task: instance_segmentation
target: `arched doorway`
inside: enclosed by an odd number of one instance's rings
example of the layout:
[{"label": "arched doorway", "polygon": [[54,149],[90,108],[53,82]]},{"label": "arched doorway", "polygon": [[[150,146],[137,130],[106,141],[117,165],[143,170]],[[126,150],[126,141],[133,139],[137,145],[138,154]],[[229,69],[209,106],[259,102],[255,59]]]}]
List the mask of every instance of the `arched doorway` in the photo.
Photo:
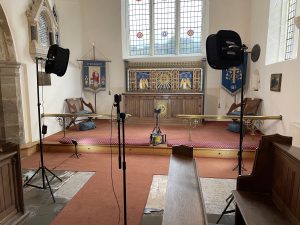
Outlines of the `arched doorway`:
[{"label": "arched doorway", "polygon": [[6,17],[1,5],[0,6],[0,145],[6,142],[23,143],[24,141],[24,134],[22,114],[21,94],[20,83],[20,65],[17,61],[13,41]]}]

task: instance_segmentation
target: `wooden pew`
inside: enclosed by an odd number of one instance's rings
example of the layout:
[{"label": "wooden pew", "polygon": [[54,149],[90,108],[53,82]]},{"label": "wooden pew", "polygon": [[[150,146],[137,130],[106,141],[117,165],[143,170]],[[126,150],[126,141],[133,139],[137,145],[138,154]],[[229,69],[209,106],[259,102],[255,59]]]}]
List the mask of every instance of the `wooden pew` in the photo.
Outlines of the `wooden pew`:
[{"label": "wooden pew", "polygon": [[206,216],[204,202],[203,198],[195,160],[193,157],[193,148],[185,146],[174,146],[172,149],[172,153],[171,157],[169,170],[165,204],[165,208],[162,225],[204,225],[208,224]]},{"label": "wooden pew", "polygon": [[237,180],[237,190],[232,192],[236,203],[236,208],[235,225],[293,225],[300,224],[300,149],[292,146],[292,138],[283,136],[276,134],[277,135],[263,136],[258,150],[256,156],[253,168],[252,174],[239,176]]}]

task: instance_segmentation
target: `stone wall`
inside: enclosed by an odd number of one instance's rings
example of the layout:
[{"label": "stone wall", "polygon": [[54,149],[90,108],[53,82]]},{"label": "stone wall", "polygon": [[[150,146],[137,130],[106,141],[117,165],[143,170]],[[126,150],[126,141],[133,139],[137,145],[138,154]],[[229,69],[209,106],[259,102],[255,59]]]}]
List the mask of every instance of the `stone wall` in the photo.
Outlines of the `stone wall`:
[{"label": "stone wall", "polygon": [[21,93],[20,84],[20,73],[19,75],[20,64],[16,62],[16,58],[14,48],[12,37],[7,22],[5,15],[1,6],[0,7],[0,73],[0,145],[6,142],[23,143],[24,141],[24,133],[22,115]]}]

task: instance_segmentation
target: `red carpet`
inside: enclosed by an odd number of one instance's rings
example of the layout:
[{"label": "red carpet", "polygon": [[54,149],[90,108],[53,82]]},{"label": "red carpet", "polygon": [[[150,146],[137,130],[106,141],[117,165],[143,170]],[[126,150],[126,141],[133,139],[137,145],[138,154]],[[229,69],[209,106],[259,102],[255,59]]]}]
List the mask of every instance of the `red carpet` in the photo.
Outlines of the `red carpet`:
[{"label": "red carpet", "polygon": [[[116,203],[113,196],[110,174],[110,166],[111,158],[110,154],[83,154],[80,159],[70,158],[71,154],[63,153],[44,153],[45,165],[50,169],[84,171],[96,171],[95,174],[65,207],[54,220],[50,225],[65,225],[69,224],[76,225],[117,225],[118,213]],[[156,174],[167,174],[169,165],[169,156],[139,155],[127,154],[127,169],[128,225],[140,225],[141,220],[152,180],[152,176]],[[204,177],[227,178],[236,178],[237,172],[231,170],[236,164],[236,159],[198,158],[196,158],[200,176]],[[122,208],[122,170],[118,170],[117,165],[117,158],[114,154],[112,158],[113,177],[118,198]],[[39,164],[39,154],[35,154],[22,160],[22,168],[37,168]],[[249,173],[252,166],[252,160],[245,160],[244,164]],[[123,217],[121,216],[121,222]]]},{"label": "red carpet", "polygon": [[[206,122],[191,129],[191,141],[189,141],[189,133],[187,124],[177,125],[160,125],[161,131],[167,135],[167,142],[168,146],[183,144],[199,148],[237,149],[239,148],[239,133],[234,133],[227,130],[228,122],[214,122]],[[97,128],[93,130],[85,131],[77,131],[78,127],[73,127],[69,130],[66,131],[66,138],[63,138],[63,132],[58,133],[45,138],[45,143],[52,142],[71,143],[71,139],[76,139],[79,144],[92,144],[90,145],[101,144],[106,145],[110,144],[111,123],[107,120],[96,120]],[[145,124],[133,124],[127,123],[125,131],[126,143],[130,145],[143,145],[141,146],[149,145],[149,138],[153,129],[153,125]],[[256,135],[250,135],[248,131],[244,138],[244,149],[251,150],[255,150],[258,146],[261,135],[258,131]],[[117,126],[115,122],[112,123],[112,144],[117,144]]]}]

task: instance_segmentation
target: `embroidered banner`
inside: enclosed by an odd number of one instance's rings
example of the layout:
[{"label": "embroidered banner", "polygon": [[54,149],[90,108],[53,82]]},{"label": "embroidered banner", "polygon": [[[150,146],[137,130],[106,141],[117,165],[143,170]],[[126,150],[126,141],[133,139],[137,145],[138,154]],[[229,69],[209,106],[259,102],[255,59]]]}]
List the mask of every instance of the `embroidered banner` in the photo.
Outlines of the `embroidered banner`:
[{"label": "embroidered banner", "polygon": [[247,62],[247,53],[245,53],[244,58],[244,63],[237,67],[231,67],[222,71],[222,88],[228,92],[230,94],[234,96],[235,95],[239,92],[240,92],[241,86],[242,74],[243,76],[243,80],[244,86],[246,82]]},{"label": "embroidered banner", "polygon": [[83,85],[83,89],[86,90],[96,93],[100,91],[105,91],[106,89],[106,63],[107,62],[103,61],[84,60],[83,63],[82,73]]}]

